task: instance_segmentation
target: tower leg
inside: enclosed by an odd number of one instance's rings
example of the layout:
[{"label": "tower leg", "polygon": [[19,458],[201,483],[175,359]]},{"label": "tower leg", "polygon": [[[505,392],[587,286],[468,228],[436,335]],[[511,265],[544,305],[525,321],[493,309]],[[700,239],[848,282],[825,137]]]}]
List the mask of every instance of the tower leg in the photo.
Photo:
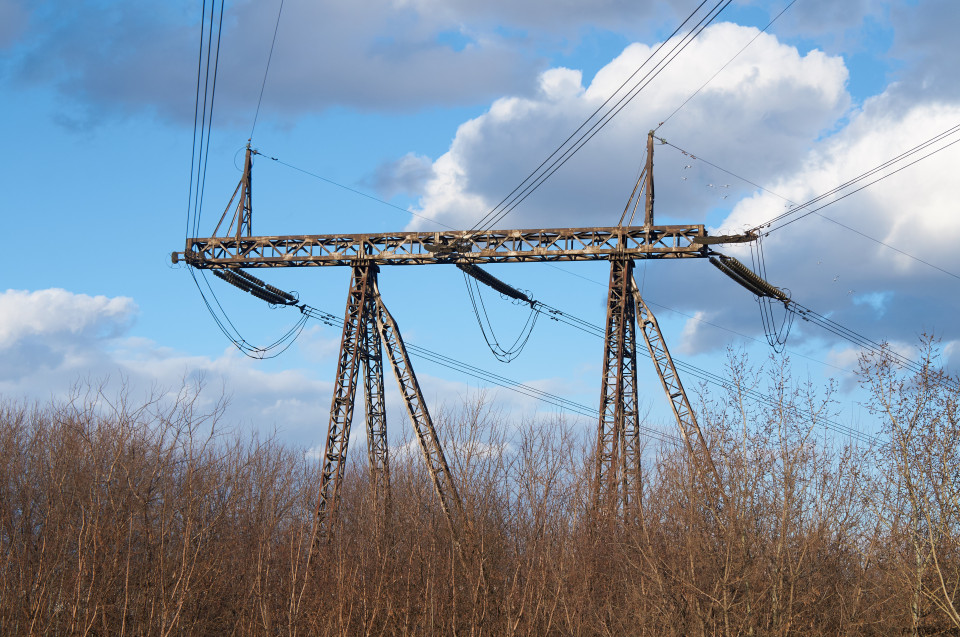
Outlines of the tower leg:
[{"label": "tower leg", "polygon": [[370,306],[367,300],[371,293],[376,274],[376,266],[363,265],[354,267],[345,313],[335,386],[332,401],[328,432],[323,455],[320,494],[316,508],[317,540],[328,537],[330,521],[339,500],[344,471],[355,399],[357,377],[361,359],[360,335],[365,321],[365,313]]},{"label": "tower leg", "polygon": [[438,437],[397,325],[385,306],[374,283],[374,295],[377,311],[377,326],[387,353],[390,360],[427,466],[442,508],[454,533],[454,537],[459,537],[459,523],[463,523],[463,505],[454,483]]},{"label": "tower leg", "polygon": [[605,334],[603,376],[602,380],[595,474],[595,502],[600,510],[609,514],[621,509],[625,512],[639,506],[640,488],[640,455],[639,416],[637,402],[636,329],[635,308],[631,292],[633,262],[629,259],[612,259]]},{"label": "tower leg", "polygon": [[381,515],[387,515],[390,505],[390,482],[387,439],[386,434],[386,413],[384,401],[384,383],[381,339],[377,327],[377,316],[376,301],[371,293],[365,296],[366,307],[361,325],[360,336],[360,349],[363,368],[366,426],[369,465],[375,501]]},{"label": "tower leg", "polygon": [[636,284],[631,275],[630,288],[636,304],[636,312],[643,336],[665,391],[670,401],[680,433],[686,447],[698,470],[709,472],[721,497],[725,500],[725,493],[722,487],[722,481],[678,375],[655,317],[643,300]]}]

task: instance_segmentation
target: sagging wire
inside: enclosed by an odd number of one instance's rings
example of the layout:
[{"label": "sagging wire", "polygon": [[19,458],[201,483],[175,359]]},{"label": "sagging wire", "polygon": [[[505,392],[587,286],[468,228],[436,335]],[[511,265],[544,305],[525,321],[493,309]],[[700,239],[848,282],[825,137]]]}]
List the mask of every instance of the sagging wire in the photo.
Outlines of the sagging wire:
[{"label": "sagging wire", "polygon": [[[213,118],[224,9],[224,1],[220,1],[218,9],[216,0],[211,1],[208,14],[206,0],[203,1],[201,16],[201,30],[199,42],[194,122],[185,239],[199,235]],[[301,333],[308,317],[304,315],[285,333],[269,345],[257,346],[246,340],[228,315],[204,271],[190,266],[188,261],[187,269],[208,312],[221,332],[246,356],[257,359],[273,358],[286,351]],[[216,276],[276,306],[289,304],[278,290],[241,271],[236,271],[228,276],[215,270]],[[259,283],[251,284],[251,278]]]},{"label": "sagging wire", "polygon": [[[477,378],[579,415],[595,418],[599,415],[596,409],[544,391],[408,342],[407,347],[413,355],[458,372]],[[333,328],[342,328],[343,322],[338,316],[303,303],[293,294],[287,294],[241,271],[235,271],[236,274],[271,294],[253,294],[276,307],[296,307],[302,314],[300,322],[313,319]],[[539,301],[533,301],[538,314],[545,313],[550,319],[599,338],[604,338],[604,328]],[[705,383],[709,383],[730,391],[736,390],[735,384],[724,377],[675,358],[674,363],[678,370]],[[867,444],[873,444],[876,439],[848,426],[823,418],[815,419],[820,426]],[[761,405],[777,408],[782,406],[777,400],[752,388],[746,390],[747,397]],[[641,426],[641,431],[651,437],[670,444],[679,445],[680,439],[675,435]],[[813,421],[811,417],[793,406],[792,414],[801,419]],[[649,358],[649,352],[638,348],[637,353]]]},{"label": "sagging wire", "polygon": [[[774,309],[774,301],[782,302],[768,295],[757,295],[756,299],[760,309],[761,319],[766,339],[771,348],[778,354],[784,351],[793,323],[796,312],[792,309],[789,299],[789,290],[780,289],[787,297],[787,301],[782,301],[784,308],[784,315],[778,327]],[[754,272],[764,281],[768,280],[762,242],[762,237],[758,236],[756,240],[750,243],[751,257]]]},{"label": "sagging wire", "polygon": [[[714,385],[728,391],[743,391],[747,397],[758,404],[772,408],[783,408],[782,402],[753,388],[738,388],[735,383],[717,374],[703,369],[674,357],[673,362],[678,371],[688,376],[696,378],[702,382]],[[548,318],[598,338],[605,338],[604,328],[551,306],[541,303],[540,307]],[[877,439],[858,430],[826,418],[817,419],[800,410],[796,407],[791,407],[791,413],[796,417],[812,423],[815,421],[825,429],[831,430],[866,444],[874,444]],[[650,355],[646,348],[638,348],[637,353],[649,359]]]},{"label": "sagging wire", "polygon": [[501,297],[506,298],[511,298],[515,304],[526,302],[530,304],[530,311],[523,327],[514,342],[508,347],[503,347],[499,342],[496,336],[488,313],[485,306],[476,275],[464,270],[463,274],[464,280],[475,316],[484,339],[489,349],[499,361],[508,363],[515,359],[524,349],[530,338],[540,312],[535,301],[524,299],[514,295],[509,295],[501,291]]}]

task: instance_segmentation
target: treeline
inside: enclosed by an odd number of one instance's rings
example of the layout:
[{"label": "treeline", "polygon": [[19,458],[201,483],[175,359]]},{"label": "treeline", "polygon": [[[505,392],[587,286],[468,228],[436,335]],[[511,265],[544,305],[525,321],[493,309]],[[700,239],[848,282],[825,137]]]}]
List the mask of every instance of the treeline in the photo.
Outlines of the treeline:
[{"label": "treeline", "polygon": [[[69,402],[32,407],[9,401],[0,406],[0,629],[2,635],[790,635],[927,635],[960,633],[960,440],[955,383],[932,365],[935,351],[927,340],[924,370],[908,377],[885,361],[865,361],[860,374],[882,433],[873,443],[854,443],[824,429],[831,412],[830,391],[792,382],[784,366],[771,363],[758,375],[740,358],[730,365],[734,388],[724,396],[705,396],[697,410],[723,483],[719,485],[681,446],[651,443],[645,455],[642,504],[627,521],[593,507],[591,428],[558,419],[516,425],[481,399],[435,415],[467,512],[460,534],[452,534],[410,435],[392,450],[390,507],[374,500],[361,445],[355,445],[332,540],[314,544],[312,523],[319,483],[318,462],[299,450],[218,429],[219,406],[201,414],[196,392],[137,405],[108,401],[96,392]],[[774,398],[760,407],[745,397],[757,386]],[[409,432],[409,424],[396,422],[392,429]]]}]

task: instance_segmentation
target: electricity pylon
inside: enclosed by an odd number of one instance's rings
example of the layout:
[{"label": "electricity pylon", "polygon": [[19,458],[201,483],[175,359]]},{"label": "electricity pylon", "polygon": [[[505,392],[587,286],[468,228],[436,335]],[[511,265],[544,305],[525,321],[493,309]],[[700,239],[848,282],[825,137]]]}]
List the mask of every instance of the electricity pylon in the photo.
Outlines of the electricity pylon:
[{"label": "electricity pylon", "polygon": [[[225,271],[255,268],[349,266],[352,270],[322,468],[322,479],[315,517],[321,537],[327,535],[340,496],[359,373],[363,370],[369,462],[376,498],[385,508],[389,502],[389,464],[384,403],[382,350],[386,350],[441,506],[456,537],[463,531],[464,509],[396,323],[384,304],[377,285],[379,266],[455,264],[488,285],[477,265],[486,263],[588,261],[605,260],[611,263],[607,308],[595,472],[595,503],[599,509],[632,517],[638,513],[642,496],[641,450],[636,355],[638,325],[672,407],[684,444],[719,484],[719,477],[658,325],[641,295],[632,274],[636,259],[680,259],[721,257],[728,270],[742,264],[711,249],[714,244],[752,241],[755,235],[709,236],[703,224],[654,226],[653,130],[647,138],[647,161],[617,227],[277,236],[252,236],[252,150],[248,145],[244,174],[217,227],[218,231],[240,193],[225,235],[187,239],[184,252],[173,252],[173,261],[212,271],[270,303],[293,304],[292,297],[248,274],[228,276]],[[644,225],[632,225],[641,200],[644,204]],[[752,292],[774,296],[777,288],[767,290],[755,283]]]}]

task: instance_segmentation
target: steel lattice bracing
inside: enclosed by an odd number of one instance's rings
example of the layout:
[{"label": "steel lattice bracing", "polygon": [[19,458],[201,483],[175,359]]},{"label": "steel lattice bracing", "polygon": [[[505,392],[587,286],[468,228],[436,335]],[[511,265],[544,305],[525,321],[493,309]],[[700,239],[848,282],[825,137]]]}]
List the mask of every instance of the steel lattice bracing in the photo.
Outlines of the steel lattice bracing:
[{"label": "steel lattice bracing", "polygon": [[324,454],[322,460],[321,488],[316,511],[319,538],[328,535],[329,512],[338,504],[344,470],[355,401],[357,375],[361,363],[360,334],[364,327],[364,314],[369,305],[366,298],[371,292],[371,278],[376,276],[375,267],[359,266],[354,268],[345,313],[337,371]]},{"label": "steel lattice bracing", "polygon": [[640,501],[640,446],[637,395],[636,326],[635,309],[630,287],[632,279],[633,261],[628,259],[611,260],[611,273],[609,286],[605,335],[603,376],[602,381],[595,475],[596,501],[608,513],[622,508],[625,512]]},{"label": "steel lattice bracing", "polygon": [[377,303],[377,325],[384,345],[390,360],[419,443],[430,473],[439,501],[455,535],[459,530],[453,519],[463,520],[463,505],[453,480],[438,437],[397,325],[380,298],[379,293],[374,282],[374,290]]},{"label": "steel lattice bracing", "polygon": [[195,268],[243,268],[309,266],[353,266],[363,262],[381,265],[417,265],[443,263],[487,263],[608,260],[618,255],[633,259],[702,258],[711,256],[707,244],[710,240],[703,225],[669,226],[537,229],[477,232],[407,232],[392,234],[362,234],[192,238],[187,240],[185,252],[172,254],[175,261],[183,260]]},{"label": "steel lattice bracing", "polygon": [[296,304],[296,298],[239,271],[244,268],[350,266],[353,274],[346,310],[322,469],[321,490],[316,509],[319,537],[328,535],[330,518],[339,498],[356,395],[357,375],[362,366],[371,477],[378,502],[388,506],[390,482],[384,401],[382,346],[386,348],[442,507],[457,539],[461,537],[457,521],[466,523],[463,507],[398,329],[380,297],[376,282],[378,265],[458,264],[462,266],[490,263],[610,260],[611,265],[596,464],[597,504],[610,512],[622,512],[630,518],[639,513],[642,494],[636,351],[637,319],[690,454],[703,458],[719,485],[719,477],[653,315],[640,297],[632,275],[635,259],[707,258],[713,256],[712,244],[752,241],[756,235],[709,237],[703,225],[653,225],[653,134],[647,140],[648,161],[623,214],[637,210],[641,190],[646,192],[643,227],[632,226],[632,213],[626,226],[546,229],[275,236],[252,236],[252,153],[248,146],[243,176],[213,234],[217,235],[239,192],[240,197],[225,235],[187,240],[184,252],[174,252],[172,261],[210,270],[267,302],[287,305]]},{"label": "steel lattice bracing", "polygon": [[642,298],[639,289],[631,275],[630,284],[633,297],[636,303],[636,313],[651,359],[654,363],[664,389],[670,401],[681,436],[688,451],[698,467],[705,464],[722,496],[722,482],[700,427],[697,421],[666,345],[656,319]]},{"label": "steel lattice bracing", "polygon": [[382,349],[386,349],[442,508],[456,537],[461,537],[455,520],[463,520],[463,506],[450,474],[449,468],[397,325],[380,298],[377,283],[377,266],[364,264],[354,267],[345,313],[337,375],[323,460],[320,494],[316,511],[318,541],[330,536],[331,519],[338,503],[343,478],[355,401],[358,370],[363,366],[369,460],[376,498],[385,508],[389,506],[390,488],[384,393]]},{"label": "steel lattice bracing", "polygon": [[376,300],[373,294],[368,294],[364,297],[366,305],[361,323],[360,340],[361,357],[363,368],[366,428],[369,466],[375,499],[384,514],[390,507],[390,481],[386,415],[381,341],[377,326]]}]

